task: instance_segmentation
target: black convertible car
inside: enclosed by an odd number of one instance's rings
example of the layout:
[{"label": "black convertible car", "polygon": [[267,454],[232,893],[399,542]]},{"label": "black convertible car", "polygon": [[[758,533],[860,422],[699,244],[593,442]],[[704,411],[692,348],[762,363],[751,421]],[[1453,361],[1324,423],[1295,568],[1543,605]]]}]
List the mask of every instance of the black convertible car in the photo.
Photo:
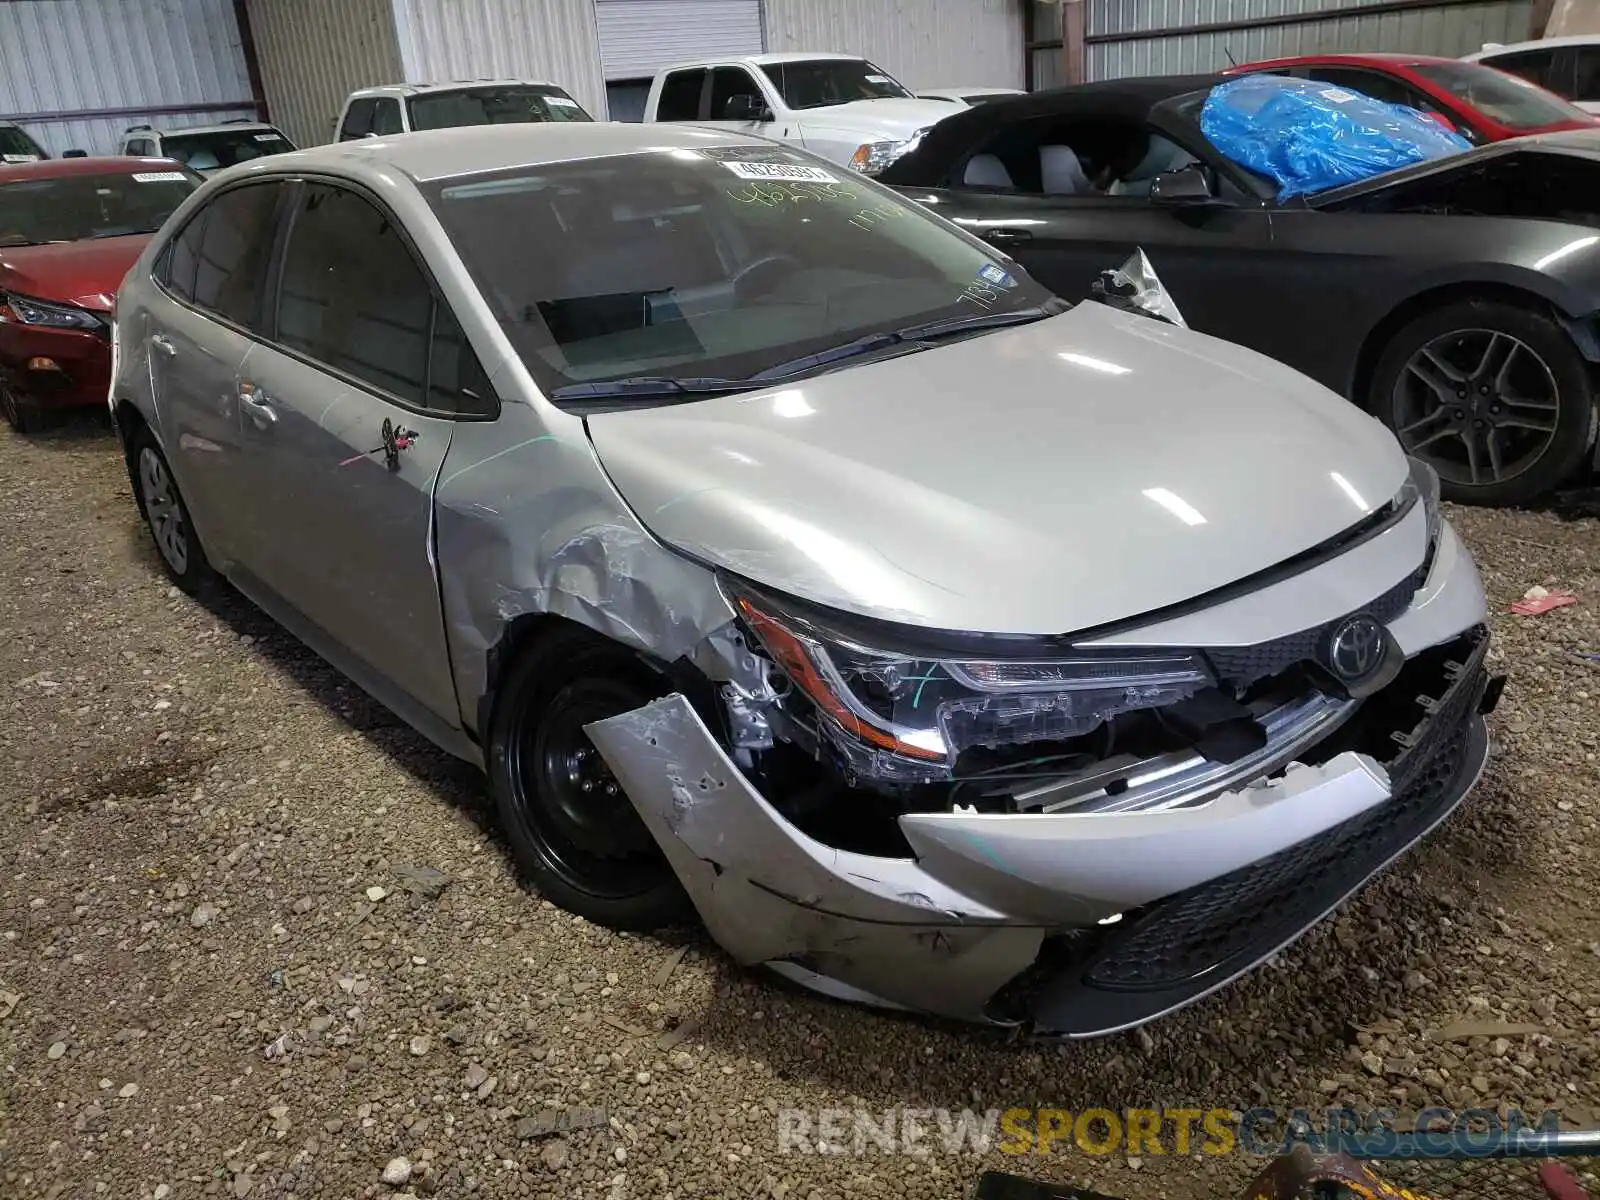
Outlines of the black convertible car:
[{"label": "black convertible car", "polygon": [[1267,353],[1340,391],[1395,429],[1408,451],[1434,464],[1450,499],[1490,505],[1534,500],[1593,463],[1600,339],[1600,137],[1585,131],[1497,143],[1279,204],[1275,184],[1227,159],[1201,133],[1199,112],[1218,76],[1186,76],[1088,84],[986,104],[948,117],[878,178],[990,242],[1068,300],[1086,297],[1099,274],[1142,248],[1189,326]]}]

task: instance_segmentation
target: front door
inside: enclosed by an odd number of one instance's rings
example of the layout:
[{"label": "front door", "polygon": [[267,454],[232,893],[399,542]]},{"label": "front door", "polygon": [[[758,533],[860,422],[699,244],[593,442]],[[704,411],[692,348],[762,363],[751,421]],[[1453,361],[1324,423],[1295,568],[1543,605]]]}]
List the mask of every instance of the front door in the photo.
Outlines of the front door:
[{"label": "front door", "polygon": [[269,337],[245,361],[240,398],[249,481],[259,506],[272,514],[248,559],[256,588],[308,626],[298,632],[332,655],[360,660],[341,664],[359,679],[375,676],[455,727],[459,713],[447,657],[433,548],[432,498],[455,425],[429,381],[429,363],[447,358],[434,347],[460,335],[391,216],[362,194],[324,183],[305,183],[291,215]]}]

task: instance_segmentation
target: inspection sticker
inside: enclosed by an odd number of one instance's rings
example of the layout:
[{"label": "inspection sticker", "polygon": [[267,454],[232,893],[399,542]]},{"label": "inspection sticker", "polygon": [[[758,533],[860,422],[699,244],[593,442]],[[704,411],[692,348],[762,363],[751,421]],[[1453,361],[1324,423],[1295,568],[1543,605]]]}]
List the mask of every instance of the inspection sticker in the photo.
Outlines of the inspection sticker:
[{"label": "inspection sticker", "polygon": [[10,165],[35,162],[40,160],[38,155],[32,154],[8,154],[0,155],[0,161]]},{"label": "inspection sticker", "polygon": [[986,263],[977,273],[979,279],[992,286],[997,287],[1011,288],[1016,286],[1016,281],[1012,275],[1001,267],[992,263]]},{"label": "inspection sticker", "polygon": [[182,171],[160,171],[158,172],[143,172],[133,173],[131,177],[136,181],[143,183],[166,182],[183,182],[187,177]]},{"label": "inspection sticker", "polygon": [[564,96],[546,95],[544,98],[546,103],[553,106],[564,108],[571,108],[575,109],[579,107],[576,101]]},{"label": "inspection sticker", "polygon": [[284,140],[280,134],[273,133],[254,134],[254,140],[258,142],[272,142]]},{"label": "inspection sticker", "polygon": [[798,164],[748,161],[723,161],[721,165],[741,178],[752,180],[770,180],[794,182],[825,183],[835,182],[834,176],[821,168]]},{"label": "inspection sticker", "polygon": [[1357,95],[1344,89],[1329,88],[1321,90],[1320,95],[1324,98],[1337,103],[1344,103],[1355,99]]}]

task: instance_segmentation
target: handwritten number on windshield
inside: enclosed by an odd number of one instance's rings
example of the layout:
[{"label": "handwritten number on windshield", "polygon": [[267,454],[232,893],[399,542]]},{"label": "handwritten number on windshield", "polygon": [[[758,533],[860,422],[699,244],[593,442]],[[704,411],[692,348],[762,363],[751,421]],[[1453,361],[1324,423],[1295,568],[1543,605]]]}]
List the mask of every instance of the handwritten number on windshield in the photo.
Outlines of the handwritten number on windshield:
[{"label": "handwritten number on windshield", "polygon": [[840,200],[855,200],[858,194],[836,183],[806,182],[755,181],[742,188],[724,189],[730,198],[744,204],[760,204],[769,208],[781,207],[786,204],[807,201]]}]

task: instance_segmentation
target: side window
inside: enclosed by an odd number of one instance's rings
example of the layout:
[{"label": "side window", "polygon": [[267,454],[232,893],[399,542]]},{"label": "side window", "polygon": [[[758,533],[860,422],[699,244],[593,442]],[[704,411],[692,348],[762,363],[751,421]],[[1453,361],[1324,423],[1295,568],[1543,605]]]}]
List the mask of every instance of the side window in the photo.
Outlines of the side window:
[{"label": "side window", "polygon": [[729,104],[737,96],[749,96],[759,102],[761,98],[760,89],[746,70],[736,67],[721,67],[713,69],[711,98],[708,120],[743,120],[745,117],[729,115]]},{"label": "side window", "polygon": [[154,156],[155,152],[154,143],[148,139],[132,139],[127,143],[126,152],[129,156],[142,157]]},{"label": "side window", "polygon": [[441,301],[435,304],[429,367],[427,407],[436,411],[466,416],[495,416],[498,411],[498,400],[480,362],[468,343],[462,328],[448,304]]},{"label": "side window", "polygon": [[281,188],[278,184],[265,183],[239,187],[222,194],[208,206],[199,244],[193,292],[193,302],[245,328],[262,329],[261,301],[264,288],[266,264],[270,256],[275,229],[275,216]]},{"label": "side window", "polygon": [[370,201],[349,191],[322,184],[306,184],[290,230],[279,289],[277,332],[280,342],[336,370],[362,380],[410,405],[424,405],[433,300],[430,285],[392,221]]},{"label": "side window", "polygon": [[349,106],[339,132],[339,141],[363,138],[372,131],[377,103],[374,98],[363,98],[352,101]]},{"label": "side window", "polygon": [[1572,47],[1573,63],[1573,75],[1569,98],[1578,102],[1592,102],[1600,99],[1600,46],[1585,45]]},{"label": "side window", "polygon": [[1554,53],[1547,48],[1513,53],[1480,59],[1484,64],[1521,77],[1545,87],[1560,90],[1556,85],[1559,81],[1553,78]]},{"label": "side window", "polygon": [[389,135],[404,132],[399,100],[392,98],[380,98],[376,103],[376,109],[372,124],[372,133],[379,135]]},{"label": "side window", "polygon": [[156,279],[171,292],[186,301],[193,301],[196,277],[203,234],[209,208],[202,210],[189,220],[179,234],[168,243],[157,264],[155,272]]},{"label": "side window", "polygon": [[662,121],[692,121],[700,119],[700,99],[707,72],[703,69],[671,72],[665,79],[658,101],[655,118]]}]

